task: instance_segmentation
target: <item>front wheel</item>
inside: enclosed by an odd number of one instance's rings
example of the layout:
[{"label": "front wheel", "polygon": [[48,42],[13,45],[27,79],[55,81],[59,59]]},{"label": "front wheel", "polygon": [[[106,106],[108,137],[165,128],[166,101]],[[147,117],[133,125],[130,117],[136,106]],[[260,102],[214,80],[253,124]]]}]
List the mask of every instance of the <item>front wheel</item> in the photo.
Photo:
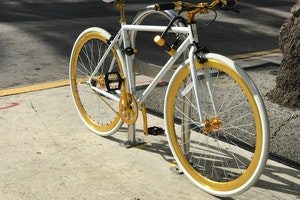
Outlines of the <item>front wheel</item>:
[{"label": "front wheel", "polygon": [[268,121],[262,100],[256,88],[248,76],[240,69],[237,71],[235,66],[220,61],[215,59],[209,59],[205,64],[196,63],[196,69],[200,92],[200,102],[202,113],[204,120],[200,120],[197,104],[195,100],[195,93],[193,87],[193,81],[191,77],[188,63],[180,67],[176,72],[170,81],[165,100],[165,122],[169,144],[176,161],[179,167],[192,182],[205,191],[213,195],[225,197],[238,194],[250,188],[260,176],[267,159],[268,151]]},{"label": "front wheel", "polygon": [[[118,100],[120,97],[121,91],[119,90],[112,92],[107,91],[105,83],[105,75],[110,72],[117,72],[123,77],[123,70],[120,56],[114,47],[109,51],[103,63],[90,82],[91,75],[95,70],[98,64],[104,55],[108,48],[108,41],[111,37],[109,33],[102,29],[98,28],[91,28],[84,31],[78,38],[74,45],[70,61],[70,77],[71,91],[75,105],[82,120],[88,128],[97,134],[103,136],[108,136],[116,132],[122,124],[123,122],[120,118],[118,113],[119,109],[119,104]],[[100,94],[101,90],[111,94],[109,99],[104,95]]]}]

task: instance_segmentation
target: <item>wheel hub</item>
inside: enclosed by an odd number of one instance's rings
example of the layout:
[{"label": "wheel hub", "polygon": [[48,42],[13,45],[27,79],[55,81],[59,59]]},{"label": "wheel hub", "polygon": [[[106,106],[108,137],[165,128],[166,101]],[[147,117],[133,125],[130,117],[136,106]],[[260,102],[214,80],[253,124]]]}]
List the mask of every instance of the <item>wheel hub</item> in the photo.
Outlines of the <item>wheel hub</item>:
[{"label": "wheel hub", "polygon": [[202,129],[204,133],[208,135],[209,134],[213,132],[215,132],[219,131],[222,125],[222,121],[221,118],[217,117],[213,117],[210,119],[206,118],[204,119],[204,123],[205,127]]},{"label": "wheel hub", "polygon": [[93,87],[96,87],[97,83],[101,89],[107,88],[106,87],[105,80],[105,76],[106,75],[102,74],[97,77],[94,78],[96,79],[91,80],[95,83],[91,85],[95,86]]}]

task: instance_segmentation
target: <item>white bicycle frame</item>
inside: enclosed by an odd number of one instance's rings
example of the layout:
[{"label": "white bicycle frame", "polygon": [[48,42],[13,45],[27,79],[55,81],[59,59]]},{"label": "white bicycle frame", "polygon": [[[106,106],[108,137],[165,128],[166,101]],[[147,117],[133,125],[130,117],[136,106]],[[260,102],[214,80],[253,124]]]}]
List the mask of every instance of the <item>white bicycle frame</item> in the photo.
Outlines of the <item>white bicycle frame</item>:
[{"label": "white bicycle frame", "polygon": [[[195,44],[198,40],[196,25],[192,24],[185,27],[172,27],[169,31],[181,34],[185,34],[187,37],[177,50],[175,54],[169,59],[151,83],[137,100],[139,109],[141,108],[143,103],[149,95],[172,67],[182,54],[190,47],[188,58],[183,64],[178,67],[171,79],[172,83],[178,76],[185,65],[189,65],[189,68],[191,76],[189,77],[184,85],[184,89],[181,95],[188,99],[191,98],[192,92],[188,91],[194,90],[194,96],[199,114],[200,125],[203,126],[203,113],[200,102],[201,96],[199,85],[199,75],[204,76],[210,98],[215,115],[218,116],[215,104],[215,99],[212,90],[212,83],[209,71],[205,67],[201,73],[197,75],[195,63],[197,48]],[[120,47],[123,44],[124,49],[131,47],[130,31],[151,32],[164,32],[167,27],[163,26],[127,25],[123,23],[121,28],[117,35],[110,41],[108,48],[100,60],[88,81],[89,86],[95,91],[102,95],[107,97],[117,102],[121,101],[118,97],[110,93],[92,86],[91,82],[101,67],[112,48],[115,48],[116,51],[121,63],[126,81],[126,88],[130,93],[135,94],[135,75],[133,71],[134,67],[133,65],[135,57],[131,56],[125,54],[125,60]],[[258,107],[258,112],[263,123],[262,122],[263,137],[262,152],[264,152],[263,158],[259,162],[259,168],[258,166],[254,174],[260,174],[265,161],[266,163],[269,142],[267,141],[269,132],[269,122],[266,114],[266,110],[261,97],[256,87],[247,74],[242,70],[230,59],[220,55],[211,53],[205,55],[207,59],[217,60],[225,64],[238,74],[242,78],[244,79],[245,83],[249,88]],[[185,103],[183,107],[182,117],[181,143],[181,147],[184,153],[189,151],[189,143],[186,142],[190,140],[190,128],[185,118],[190,115],[190,105]],[[242,192],[258,178],[258,176],[253,176],[246,184],[232,192],[212,191],[206,187],[197,182],[190,176],[188,172],[184,171],[188,178],[204,191],[218,195],[228,196],[232,193],[236,194]],[[126,147],[131,147],[137,144],[135,140],[135,124],[128,126],[128,142]],[[170,145],[172,152],[177,162],[178,158],[171,145]],[[179,169],[185,170],[180,161],[179,163],[178,161]],[[168,108],[165,101],[165,115]],[[111,63],[110,70],[114,67]],[[115,57],[112,62],[112,63],[116,62]],[[170,142],[169,136],[167,134],[169,142]],[[164,99],[167,101],[168,97]]]},{"label": "white bicycle frame", "polygon": [[[137,100],[140,109],[143,103],[148,96],[171,68],[183,53],[187,50],[190,45],[193,45],[190,50],[189,55],[189,61],[192,79],[192,81],[196,99],[197,107],[199,111],[199,118],[202,125],[203,123],[203,116],[200,101],[200,91],[196,72],[195,67],[195,54],[196,48],[193,44],[198,41],[197,29],[195,23],[186,27],[171,27],[170,32],[187,35],[187,37],[177,50],[175,54],[170,58],[148,87],[147,87],[143,93]],[[121,28],[118,33],[110,43],[108,48],[99,62],[91,76],[88,83],[90,83],[92,79],[100,68],[111,49],[116,46],[117,55],[121,55],[121,51],[119,47],[123,41],[124,49],[131,46],[129,38],[129,31],[148,32],[164,32],[167,27],[165,26],[138,25],[127,25],[123,23]],[[124,70],[124,74],[126,79],[128,91],[133,94],[135,93],[135,78],[133,70],[133,63],[134,57],[125,54],[125,62],[122,56],[120,57],[122,65],[125,66]],[[99,89],[95,87],[91,86],[93,90],[115,101],[119,101],[119,98],[115,96],[108,92]],[[213,95],[211,91],[211,84],[208,72],[204,70],[204,74],[207,83],[209,94],[213,103],[214,110],[216,111],[214,103],[214,99]]]}]

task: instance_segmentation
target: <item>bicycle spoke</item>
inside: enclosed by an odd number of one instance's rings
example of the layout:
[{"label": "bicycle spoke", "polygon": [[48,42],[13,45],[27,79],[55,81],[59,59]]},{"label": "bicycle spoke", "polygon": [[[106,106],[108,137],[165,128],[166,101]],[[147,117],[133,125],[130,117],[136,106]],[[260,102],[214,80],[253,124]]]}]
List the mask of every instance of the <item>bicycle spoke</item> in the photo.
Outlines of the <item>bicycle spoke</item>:
[{"label": "bicycle spoke", "polygon": [[223,115],[222,114],[230,111],[237,107],[239,107],[246,104],[246,102],[244,102],[239,104],[235,106],[234,106],[231,108],[219,113],[219,115]]},{"label": "bicycle spoke", "polygon": [[251,133],[243,129],[240,128],[243,127],[254,126],[255,124],[254,123],[250,124],[243,125],[237,126],[235,126],[229,123],[227,124],[231,127],[223,127],[222,130],[235,129],[237,129],[254,136],[256,134],[252,133]]}]

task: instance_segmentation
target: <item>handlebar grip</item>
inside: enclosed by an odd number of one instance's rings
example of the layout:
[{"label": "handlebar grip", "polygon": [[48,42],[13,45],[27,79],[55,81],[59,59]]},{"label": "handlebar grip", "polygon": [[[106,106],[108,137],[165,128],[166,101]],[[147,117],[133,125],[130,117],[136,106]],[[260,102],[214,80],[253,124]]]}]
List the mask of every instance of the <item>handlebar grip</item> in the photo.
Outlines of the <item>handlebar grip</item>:
[{"label": "handlebar grip", "polygon": [[163,4],[155,4],[155,9],[156,11],[171,10],[175,9],[175,7],[176,7],[174,3],[165,3]]}]

